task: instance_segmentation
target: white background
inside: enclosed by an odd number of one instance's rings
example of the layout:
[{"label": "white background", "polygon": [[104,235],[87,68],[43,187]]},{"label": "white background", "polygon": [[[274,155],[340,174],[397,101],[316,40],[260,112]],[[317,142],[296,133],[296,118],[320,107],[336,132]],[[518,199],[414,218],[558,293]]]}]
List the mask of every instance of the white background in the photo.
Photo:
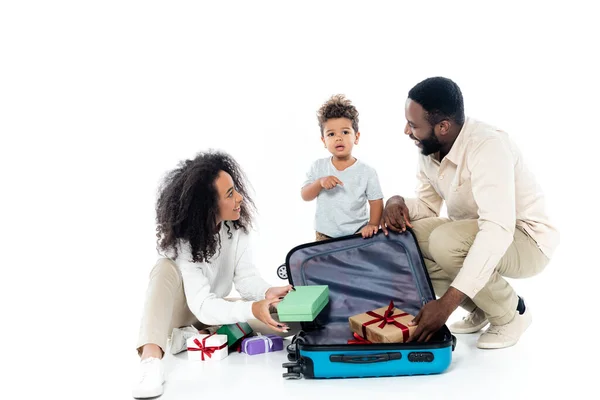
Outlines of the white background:
[{"label": "white background", "polygon": [[[593,370],[598,337],[594,284],[599,275],[596,159],[598,150],[598,26],[590,6],[579,2],[500,2],[495,5],[460,2],[245,2],[59,1],[53,2],[7,1],[0,4],[0,143],[2,276],[0,280],[3,356],[7,393],[16,389],[21,394],[85,395],[89,398],[129,398],[129,373],[135,368],[134,348],[148,274],[155,261],[154,208],[157,186],[164,173],[202,149],[215,148],[227,151],[241,163],[253,186],[258,209],[255,258],[266,280],[280,285],[274,270],[293,246],[312,240],[314,204],[301,201],[299,189],[311,161],[329,155],[321,144],[315,112],[330,95],[344,92],[359,109],[361,141],[354,154],[377,169],[386,199],[393,194],[409,195],[414,191],[417,149],[403,134],[404,104],[408,89],[426,77],[441,75],[455,80],[462,90],[468,115],[495,125],[512,135],[547,195],[549,213],[563,235],[557,255],[542,275],[514,284],[536,311],[532,341],[546,341],[546,360],[556,363],[549,378],[533,356],[529,370],[539,394],[583,388],[593,382],[583,378]],[[491,366],[489,372],[501,381],[512,365]],[[262,388],[265,397],[292,395],[279,386],[276,394]],[[563,359],[567,350],[578,351],[578,359]]]}]

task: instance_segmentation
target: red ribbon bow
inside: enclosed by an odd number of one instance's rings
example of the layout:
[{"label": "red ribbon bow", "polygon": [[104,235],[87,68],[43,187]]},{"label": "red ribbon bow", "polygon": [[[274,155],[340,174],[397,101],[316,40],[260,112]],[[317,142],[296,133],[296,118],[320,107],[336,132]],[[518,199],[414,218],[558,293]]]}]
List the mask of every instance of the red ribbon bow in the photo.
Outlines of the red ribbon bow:
[{"label": "red ribbon bow", "polygon": [[187,350],[190,351],[201,351],[201,360],[204,361],[205,359],[205,354],[209,358],[211,358],[213,353],[217,350],[223,349],[227,346],[227,342],[220,346],[206,346],[206,340],[216,334],[214,333],[203,338],[201,343],[196,337],[193,341],[198,347],[188,347]]},{"label": "red ribbon bow", "polygon": [[370,316],[375,317],[375,319],[362,324],[362,329],[363,337],[366,338],[366,326],[380,322],[381,322],[378,326],[378,328],[383,329],[387,324],[391,324],[401,329],[403,334],[403,339],[406,343],[409,337],[409,328],[394,319],[404,316],[409,315],[408,313],[404,313],[393,315],[394,311],[394,305],[393,300],[391,300],[387,309],[383,315],[378,314],[372,311],[368,311],[366,314]]},{"label": "red ribbon bow", "polygon": [[347,344],[371,344],[373,343],[369,341],[362,337],[356,333],[353,333],[353,335],[355,339],[353,340],[348,340]]}]

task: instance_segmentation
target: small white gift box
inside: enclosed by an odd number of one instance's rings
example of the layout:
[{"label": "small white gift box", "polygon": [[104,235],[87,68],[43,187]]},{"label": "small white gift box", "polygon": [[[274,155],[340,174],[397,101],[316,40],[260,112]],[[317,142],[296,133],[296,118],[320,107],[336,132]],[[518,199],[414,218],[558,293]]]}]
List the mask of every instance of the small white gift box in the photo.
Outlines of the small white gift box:
[{"label": "small white gift box", "polygon": [[189,360],[197,361],[220,360],[228,356],[227,337],[226,335],[217,334],[213,333],[214,334],[198,334],[187,339],[187,351]]}]

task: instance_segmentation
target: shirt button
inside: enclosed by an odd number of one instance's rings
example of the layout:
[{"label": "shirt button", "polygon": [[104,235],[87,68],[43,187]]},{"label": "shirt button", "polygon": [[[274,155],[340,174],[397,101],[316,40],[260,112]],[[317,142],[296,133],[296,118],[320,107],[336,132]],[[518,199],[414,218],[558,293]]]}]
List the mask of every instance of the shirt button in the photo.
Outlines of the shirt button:
[{"label": "shirt button", "polygon": [[444,176],[443,174],[438,177],[440,178],[438,179],[443,180]]}]

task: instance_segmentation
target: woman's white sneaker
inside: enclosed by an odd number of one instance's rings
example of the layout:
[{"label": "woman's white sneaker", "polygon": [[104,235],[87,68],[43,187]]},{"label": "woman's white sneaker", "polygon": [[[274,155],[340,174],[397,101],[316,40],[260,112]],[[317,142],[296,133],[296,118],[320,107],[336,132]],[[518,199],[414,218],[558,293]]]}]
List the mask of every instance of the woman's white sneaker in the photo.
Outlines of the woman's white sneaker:
[{"label": "woman's white sneaker", "polygon": [[141,361],[140,364],[138,379],[133,388],[132,393],[134,398],[148,398],[162,395],[163,391],[164,373],[161,359],[150,357]]},{"label": "woman's white sneaker", "polygon": [[196,328],[192,326],[181,328],[174,328],[172,331],[170,343],[170,350],[171,354],[177,354],[187,350],[187,339],[192,337],[200,332]]}]

